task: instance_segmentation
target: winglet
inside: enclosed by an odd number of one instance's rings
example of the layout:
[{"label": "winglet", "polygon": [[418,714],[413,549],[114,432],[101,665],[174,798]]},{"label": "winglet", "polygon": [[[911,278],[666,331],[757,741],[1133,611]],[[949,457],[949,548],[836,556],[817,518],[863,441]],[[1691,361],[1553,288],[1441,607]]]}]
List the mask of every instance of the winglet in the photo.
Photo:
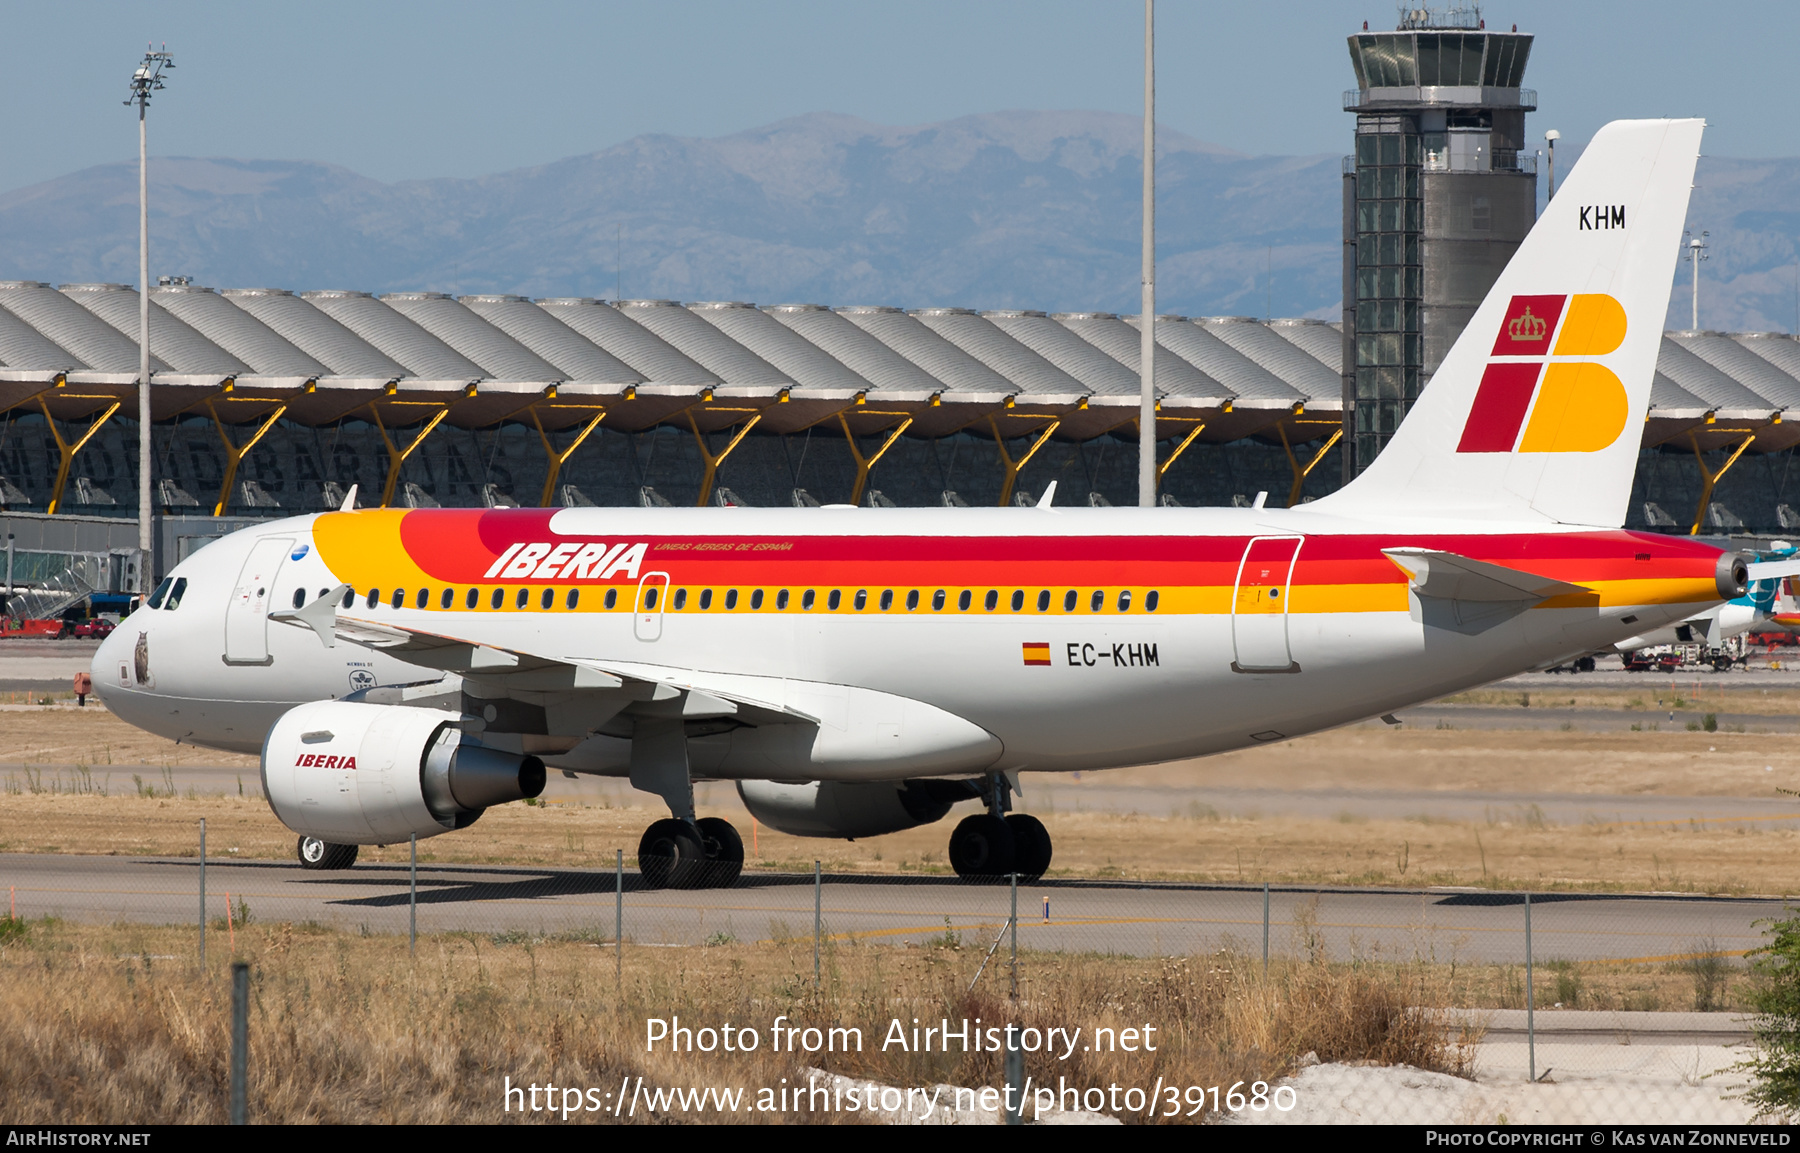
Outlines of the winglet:
[{"label": "winglet", "polygon": [[[312,628],[327,649],[335,648],[337,611],[338,604],[351,587],[346,584],[340,585],[300,609],[282,609],[273,611],[268,615],[271,620],[290,622]],[[351,497],[355,497],[353,485]]]},{"label": "winglet", "polygon": [[339,511],[344,512],[354,511],[356,507],[356,500],[358,492],[358,484],[353,483],[347,493]]},{"label": "winglet", "polygon": [[1044,493],[1035,506],[1041,509],[1047,509],[1052,507],[1054,497],[1057,485],[1056,481],[1052,479],[1049,483]]}]

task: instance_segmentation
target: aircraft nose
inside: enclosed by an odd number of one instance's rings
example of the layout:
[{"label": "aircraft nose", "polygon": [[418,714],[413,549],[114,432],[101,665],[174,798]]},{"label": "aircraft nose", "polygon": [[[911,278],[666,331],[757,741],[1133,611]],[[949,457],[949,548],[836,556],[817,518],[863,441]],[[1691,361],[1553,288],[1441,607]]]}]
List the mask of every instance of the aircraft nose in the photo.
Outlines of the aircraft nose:
[{"label": "aircraft nose", "polygon": [[90,668],[90,673],[95,690],[104,702],[109,689],[126,688],[132,685],[130,637],[136,634],[123,624],[114,630],[101,644],[95,653]]}]

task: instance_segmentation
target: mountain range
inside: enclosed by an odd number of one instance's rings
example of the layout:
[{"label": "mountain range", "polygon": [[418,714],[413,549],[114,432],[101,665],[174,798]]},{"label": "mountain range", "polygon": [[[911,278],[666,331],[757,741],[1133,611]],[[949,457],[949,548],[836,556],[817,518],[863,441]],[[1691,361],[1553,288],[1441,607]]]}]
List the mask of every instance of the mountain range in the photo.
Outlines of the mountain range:
[{"label": "mountain range", "polygon": [[[478,178],[379,182],[338,166],[310,161],[153,157],[150,166],[152,275],[186,275],[206,285],[624,297],[1138,311],[1141,121],[1115,113],[1018,111],[898,128],[821,112],[710,140],[648,134],[596,153]],[[1158,133],[1158,310],[1196,315],[1336,315],[1341,295],[1339,156],[1248,156],[1167,130]],[[1689,219],[1710,232],[1711,258],[1702,268],[1703,327],[1794,330],[1800,265],[1800,159],[1746,160],[1704,157]],[[136,164],[103,164],[0,196],[0,278],[67,282],[136,280]],[[1687,268],[1681,269],[1671,307],[1671,328],[1688,326]]]}]

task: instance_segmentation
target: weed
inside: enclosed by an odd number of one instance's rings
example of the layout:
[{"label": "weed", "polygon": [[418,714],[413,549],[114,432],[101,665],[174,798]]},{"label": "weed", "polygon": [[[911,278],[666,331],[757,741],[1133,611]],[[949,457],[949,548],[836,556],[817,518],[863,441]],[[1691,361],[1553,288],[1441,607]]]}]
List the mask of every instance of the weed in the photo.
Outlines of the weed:
[{"label": "weed", "polygon": [[1707,732],[1716,732],[1718,728],[1718,723],[1716,714],[1712,713],[1707,713],[1702,716],[1701,727]]},{"label": "weed", "polygon": [[1578,964],[1570,961],[1548,961],[1543,966],[1554,974],[1555,988],[1555,1000],[1566,1008],[1574,1009],[1579,1006],[1584,987],[1583,974]]},{"label": "weed", "polygon": [[712,934],[705,940],[704,945],[708,947],[715,947],[729,945],[737,943],[737,938],[727,931],[719,931]]},{"label": "weed", "polygon": [[1691,949],[1693,955],[1684,961],[1684,966],[1691,975],[1694,986],[1694,1010],[1700,1012],[1717,1011],[1725,1007],[1729,967],[1728,957],[1718,949],[1715,941],[1707,940],[1694,943]]}]

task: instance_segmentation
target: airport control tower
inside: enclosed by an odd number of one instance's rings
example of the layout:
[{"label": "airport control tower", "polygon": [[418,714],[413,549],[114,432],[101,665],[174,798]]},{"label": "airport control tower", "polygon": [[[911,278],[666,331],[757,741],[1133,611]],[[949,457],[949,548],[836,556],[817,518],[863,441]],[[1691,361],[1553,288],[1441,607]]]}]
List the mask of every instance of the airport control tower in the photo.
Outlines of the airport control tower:
[{"label": "airport control tower", "polygon": [[1403,8],[1398,30],[1356,33],[1347,39],[1358,87],[1344,94],[1344,109],[1357,115],[1355,152],[1345,159],[1343,191],[1345,481],[1360,472],[1384,446],[1536,219],[1536,155],[1525,155],[1525,114],[1536,107],[1536,92],[1520,87],[1533,40],[1529,34],[1488,30],[1477,6],[1447,9]]}]

